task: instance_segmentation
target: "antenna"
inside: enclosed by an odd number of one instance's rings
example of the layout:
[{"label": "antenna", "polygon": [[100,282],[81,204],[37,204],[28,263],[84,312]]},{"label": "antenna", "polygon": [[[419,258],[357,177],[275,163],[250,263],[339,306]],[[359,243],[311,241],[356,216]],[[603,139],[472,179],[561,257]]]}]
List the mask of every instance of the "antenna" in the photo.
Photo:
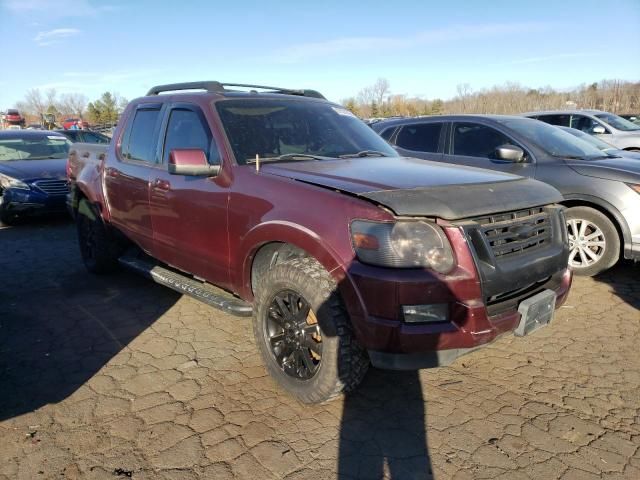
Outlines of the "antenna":
[{"label": "antenna", "polygon": [[256,172],[259,172],[260,168],[260,160],[259,155],[260,154],[256,153]]}]

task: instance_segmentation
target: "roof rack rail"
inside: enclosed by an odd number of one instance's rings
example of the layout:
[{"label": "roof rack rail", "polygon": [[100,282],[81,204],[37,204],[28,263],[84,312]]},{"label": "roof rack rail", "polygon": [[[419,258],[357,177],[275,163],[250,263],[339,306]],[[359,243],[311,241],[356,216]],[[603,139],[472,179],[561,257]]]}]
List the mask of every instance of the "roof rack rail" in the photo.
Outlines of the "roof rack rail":
[{"label": "roof rack rail", "polygon": [[147,96],[157,95],[163,92],[185,90],[205,90],[212,93],[226,93],[236,91],[224,87],[238,87],[245,88],[266,90],[273,93],[304,96],[323,99],[326,99],[322,94],[315,90],[305,89],[291,89],[259,85],[234,83],[223,83],[216,81],[201,81],[199,82],[189,82],[169,84],[154,86],[147,92]]}]

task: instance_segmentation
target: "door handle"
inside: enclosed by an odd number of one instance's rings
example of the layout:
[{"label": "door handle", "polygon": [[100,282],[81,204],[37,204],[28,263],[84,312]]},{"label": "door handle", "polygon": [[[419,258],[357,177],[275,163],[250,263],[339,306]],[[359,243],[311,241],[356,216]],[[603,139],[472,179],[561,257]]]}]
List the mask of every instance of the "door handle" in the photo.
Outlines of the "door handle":
[{"label": "door handle", "polygon": [[108,167],[105,171],[105,172],[107,176],[112,178],[116,178],[120,176],[120,171],[112,167]]},{"label": "door handle", "polygon": [[156,190],[164,191],[168,191],[171,189],[171,185],[169,181],[160,178],[156,178],[152,183],[152,187]]}]

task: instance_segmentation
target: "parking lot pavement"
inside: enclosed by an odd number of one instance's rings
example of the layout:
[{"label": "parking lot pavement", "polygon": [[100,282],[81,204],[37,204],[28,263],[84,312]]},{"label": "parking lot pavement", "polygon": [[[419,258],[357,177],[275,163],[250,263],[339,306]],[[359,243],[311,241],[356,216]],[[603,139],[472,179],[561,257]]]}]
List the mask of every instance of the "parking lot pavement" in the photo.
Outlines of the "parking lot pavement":
[{"label": "parking lot pavement", "polygon": [[0,478],[15,479],[63,478],[214,479],[392,478],[397,479],[434,478],[575,479],[640,477],[640,267],[624,263],[600,279],[576,279],[573,292],[552,325],[524,339],[503,338],[490,347],[460,359],[452,367],[411,373],[371,371],[357,394],[320,406],[303,406],[281,392],[267,376],[252,340],[249,320],[226,315],[127,272],[97,278],[86,273],[78,256],[73,225],[63,222],[35,223],[0,230]]}]

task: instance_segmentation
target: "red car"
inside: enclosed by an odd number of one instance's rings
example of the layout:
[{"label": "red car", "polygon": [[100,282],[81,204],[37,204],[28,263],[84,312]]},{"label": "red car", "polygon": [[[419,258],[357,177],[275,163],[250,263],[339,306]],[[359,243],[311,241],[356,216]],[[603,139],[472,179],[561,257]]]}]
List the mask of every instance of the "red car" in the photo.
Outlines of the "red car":
[{"label": "red car", "polygon": [[25,126],[25,119],[20,113],[17,109],[8,109],[4,117],[4,121],[7,126],[16,125],[23,127]]},{"label": "red car", "polygon": [[89,123],[80,119],[76,118],[68,118],[63,121],[62,125],[63,129],[68,130],[74,128],[75,125],[79,129],[88,129],[89,127]]},{"label": "red car", "polygon": [[[567,265],[569,248],[559,192],[545,183],[508,174],[402,157],[381,138],[343,107],[326,101],[317,91],[199,82],[156,87],[128,105],[109,146],[75,144],[69,154],[68,173],[71,189],[67,202],[77,222],[80,248],[87,269],[103,273],[121,263],[164,285],[233,314],[253,317],[253,333],[269,373],[288,391],[304,402],[322,402],[359,384],[370,363],[380,368],[413,369],[446,364],[510,331],[522,336],[550,323],[554,310],[565,301],[572,277]],[[158,93],[201,88],[203,93]]]}]

